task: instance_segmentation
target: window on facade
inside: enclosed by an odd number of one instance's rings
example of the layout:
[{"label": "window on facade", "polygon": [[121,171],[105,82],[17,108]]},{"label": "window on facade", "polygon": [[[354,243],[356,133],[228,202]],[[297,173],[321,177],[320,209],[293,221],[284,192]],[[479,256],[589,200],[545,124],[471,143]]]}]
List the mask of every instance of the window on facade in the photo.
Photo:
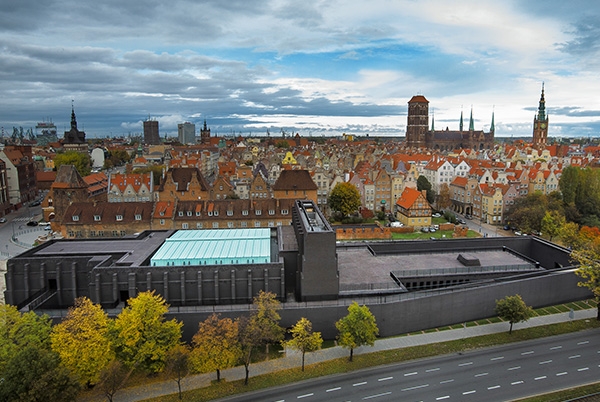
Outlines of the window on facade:
[{"label": "window on facade", "polygon": [[255,214],[257,215],[261,215],[262,213],[262,211],[260,210],[255,210]]},{"label": "window on facade", "polygon": [[228,229],[229,228],[234,228],[234,223],[230,221],[231,222],[227,222]]},{"label": "window on facade", "polygon": [[270,209],[268,213],[270,214],[268,215],[274,215],[275,213],[276,212],[272,209]]},{"label": "window on facade", "polygon": [[112,230],[112,235],[113,237],[117,237],[118,235],[118,231],[114,230],[113,232]]},{"label": "window on facade", "polygon": [[73,221],[79,221],[79,216],[77,215],[73,215],[72,218]]},{"label": "window on facade", "polygon": [[188,229],[188,223],[182,223],[182,229]]},{"label": "window on facade", "polygon": [[100,215],[94,215],[94,221],[100,221],[101,219]]},{"label": "window on facade", "polygon": [[247,227],[247,223],[246,221],[242,221],[240,226],[244,228]]},{"label": "window on facade", "polygon": [[165,220],[164,219],[160,219],[159,223],[161,224],[159,225],[164,225],[165,224]]},{"label": "window on facade", "polygon": [[213,222],[212,225],[213,228],[219,228],[219,223],[217,222]]},{"label": "window on facade", "polygon": [[123,216],[121,215],[116,215],[116,219],[117,221],[121,221],[123,220]]},{"label": "window on facade", "polygon": [[120,236],[122,237],[126,235],[126,231],[120,231]]},{"label": "window on facade", "polygon": [[261,222],[259,221],[255,221],[254,223],[254,227],[261,227]]},{"label": "window on facade", "polygon": [[178,216],[181,216],[179,217],[183,216],[183,211],[178,211]]},{"label": "window on facade", "polygon": [[213,215],[214,213],[214,216],[218,216],[219,214],[219,212],[218,211],[214,211]]},{"label": "window on facade", "polygon": [[286,209],[282,209],[281,212],[282,215],[286,215],[288,214],[288,210]]},{"label": "window on facade", "polygon": [[196,216],[200,216],[200,211],[196,211]]},{"label": "window on facade", "polygon": [[135,214],[135,220],[139,221],[143,219],[142,218],[141,214]]},{"label": "window on facade", "polygon": [[192,211],[187,211],[187,216],[192,216]]},{"label": "window on facade", "polygon": [[227,213],[228,216],[233,216],[233,210],[228,210]]},{"label": "window on facade", "polygon": [[202,229],[203,227],[203,223],[199,222],[196,224],[197,229]]}]

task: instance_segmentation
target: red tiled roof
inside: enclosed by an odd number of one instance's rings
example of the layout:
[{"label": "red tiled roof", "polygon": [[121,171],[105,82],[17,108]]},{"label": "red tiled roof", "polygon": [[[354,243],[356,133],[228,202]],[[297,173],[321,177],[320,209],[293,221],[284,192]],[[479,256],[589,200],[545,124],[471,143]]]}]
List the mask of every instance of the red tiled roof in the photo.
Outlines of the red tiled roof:
[{"label": "red tiled roof", "polygon": [[400,197],[396,202],[396,206],[397,205],[405,209],[410,209],[422,193],[415,189],[410,187],[406,187]]}]

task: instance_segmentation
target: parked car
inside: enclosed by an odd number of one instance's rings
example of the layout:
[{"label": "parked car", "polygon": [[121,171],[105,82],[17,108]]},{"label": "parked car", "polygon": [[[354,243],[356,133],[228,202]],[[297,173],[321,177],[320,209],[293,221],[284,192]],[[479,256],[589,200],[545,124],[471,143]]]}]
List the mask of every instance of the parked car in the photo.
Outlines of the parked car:
[{"label": "parked car", "polygon": [[435,213],[431,216],[433,217],[437,217],[435,218],[440,217],[441,217],[441,214],[437,213]]},{"label": "parked car", "polygon": [[425,233],[428,233],[429,231],[429,227],[424,227],[420,229],[422,230],[421,231]]},{"label": "parked car", "polygon": [[511,229],[509,225],[505,225],[502,227],[504,228],[502,229],[507,231]]},{"label": "parked car", "polygon": [[5,223],[7,221],[6,218],[2,217],[1,219],[0,217],[0,223]]},{"label": "parked car", "polygon": [[51,224],[50,226],[49,224],[45,226],[44,229],[44,230],[49,231],[51,231]]},{"label": "parked car", "polygon": [[30,205],[32,207],[38,206],[42,203],[40,201],[36,200],[37,201],[33,201]]},{"label": "parked car", "polygon": [[468,214],[465,214],[465,218],[468,219],[472,219],[472,216]]},{"label": "parked car", "polygon": [[29,226],[37,226],[38,224],[38,222],[36,221],[28,221],[26,225]]}]

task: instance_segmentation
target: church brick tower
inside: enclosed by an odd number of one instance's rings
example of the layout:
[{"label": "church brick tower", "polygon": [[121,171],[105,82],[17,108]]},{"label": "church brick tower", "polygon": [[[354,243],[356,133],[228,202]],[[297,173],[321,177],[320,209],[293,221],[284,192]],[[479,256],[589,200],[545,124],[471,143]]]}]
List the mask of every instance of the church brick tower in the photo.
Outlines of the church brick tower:
[{"label": "church brick tower", "polygon": [[414,95],[408,103],[408,111],[406,133],[406,145],[409,147],[413,147],[418,148],[426,146],[426,134],[429,130],[428,106],[429,102],[423,95]]},{"label": "church brick tower", "polygon": [[533,147],[543,147],[547,144],[548,124],[548,117],[545,111],[544,84],[542,84],[541,98],[539,102],[538,113],[534,116],[533,133]]}]

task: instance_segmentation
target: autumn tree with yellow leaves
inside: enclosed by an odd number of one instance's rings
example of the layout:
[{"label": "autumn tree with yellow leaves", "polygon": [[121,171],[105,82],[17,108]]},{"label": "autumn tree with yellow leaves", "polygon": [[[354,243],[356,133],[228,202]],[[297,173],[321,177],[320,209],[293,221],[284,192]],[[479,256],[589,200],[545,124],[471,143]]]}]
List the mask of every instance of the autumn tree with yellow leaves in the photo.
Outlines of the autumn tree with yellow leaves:
[{"label": "autumn tree with yellow leaves", "polygon": [[52,349],[59,355],[62,362],[78,380],[83,385],[91,385],[98,382],[100,373],[110,362],[114,357],[109,336],[109,318],[100,305],[92,303],[87,297],[81,297],[75,300],[74,306],[70,308],[65,319],[61,322],[54,326],[50,335]]},{"label": "autumn tree with yellow leaves", "polygon": [[199,324],[199,328],[192,340],[192,348],[189,359],[189,363],[192,371],[199,373],[206,373],[212,371],[216,371],[217,381],[220,381],[220,376],[221,370],[235,366],[241,358],[241,350],[238,338],[238,323],[228,318],[219,318],[218,314],[213,314],[204,321]]}]

